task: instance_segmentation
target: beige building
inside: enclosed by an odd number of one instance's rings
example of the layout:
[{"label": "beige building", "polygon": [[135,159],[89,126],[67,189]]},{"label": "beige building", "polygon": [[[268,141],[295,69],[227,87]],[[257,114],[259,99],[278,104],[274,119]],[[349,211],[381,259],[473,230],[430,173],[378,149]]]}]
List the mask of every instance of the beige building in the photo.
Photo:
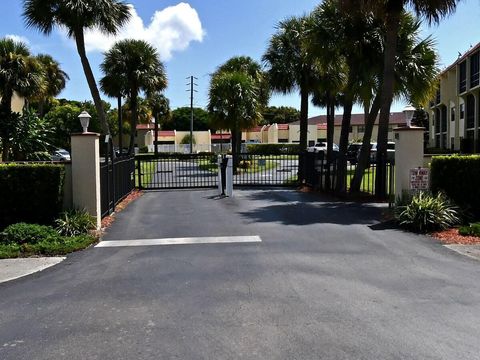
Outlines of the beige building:
[{"label": "beige building", "polygon": [[429,111],[429,121],[430,131],[429,146],[442,149],[459,150],[466,153],[476,153],[480,152],[479,130],[480,124],[479,118],[480,110],[480,43],[478,43],[443,71],[439,77],[439,87],[434,100],[430,102]]},{"label": "beige building", "polygon": [[[15,91],[11,101],[12,111],[15,112],[19,113],[23,113],[23,109],[25,105],[25,98],[21,96],[19,96]],[[1,101],[1,96],[0,99]]]}]

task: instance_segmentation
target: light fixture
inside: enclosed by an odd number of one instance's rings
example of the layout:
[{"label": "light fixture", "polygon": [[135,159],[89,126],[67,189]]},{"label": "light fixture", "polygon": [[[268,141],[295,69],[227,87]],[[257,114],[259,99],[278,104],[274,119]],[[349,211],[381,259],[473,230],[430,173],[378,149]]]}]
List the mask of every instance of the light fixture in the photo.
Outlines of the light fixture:
[{"label": "light fixture", "polygon": [[407,127],[411,127],[411,122],[413,118],[416,108],[411,105],[407,105],[403,110],[403,114],[404,112]]},{"label": "light fixture", "polygon": [[86,111],[82,111],[78,117],[80,119],[81,125],[83,129],[83,133],[87,133],[88,132],[88,128],[91,117],[89,113]]}]

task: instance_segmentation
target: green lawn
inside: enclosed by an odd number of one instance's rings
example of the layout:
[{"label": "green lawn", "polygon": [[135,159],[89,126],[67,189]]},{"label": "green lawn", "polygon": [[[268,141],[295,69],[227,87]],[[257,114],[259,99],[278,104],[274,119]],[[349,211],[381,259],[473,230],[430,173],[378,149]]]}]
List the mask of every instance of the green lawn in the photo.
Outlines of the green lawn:
[{"label": "green lawn", "polygon": [[[360,189],[360,191],[373,194],[375,186],[375,169],[374,167],[370,167],[365,170]],[[355,171],[356,170],[351,169],[347,171],[347,188],[350,188],[350,184],[353,178]],[[387,171],[387,189],[388,189],[390,178],[390,171]]]},{"label": "green lawn", "polygon": [[[149,185],[153,176],[156,173],[157,169],[157,163],[155,162],[144,161],[140,161],[141,170],[142,178],[142,186],[144,187]],[[136,168],[135,173],[135,186],[137,187],[139,186],[138,169],[139,168]]]}]

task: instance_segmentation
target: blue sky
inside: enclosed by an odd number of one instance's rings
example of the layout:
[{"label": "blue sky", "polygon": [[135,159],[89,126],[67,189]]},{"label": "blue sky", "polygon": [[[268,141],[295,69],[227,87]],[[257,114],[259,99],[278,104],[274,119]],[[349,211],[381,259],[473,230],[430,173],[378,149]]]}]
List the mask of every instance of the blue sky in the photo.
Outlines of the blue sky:
[{"label": "blue sky", "polygon": [[[131,0],[135,13],[131,25],[124,32],[124,36],[140,36],[154,43],[162,56],[166,66],[169,84],[166,94],[170,99],[172,108],[189,105],[186,76],[195,75],[198,83],[195,106],[206,107],[209,75],[218,66],[232,56],[247,55],[259,61],[279,20],[294,15],[301,15],[309,12],[321,2],[317,0],[193,0],[186,2],[158,0]],[[67,39],[61,31],[55,31],[48,37],[38,33],[35,29],[26,29],[21,16],[22,8],[22,0],[1,0],[0,5],[0,36],[11,35],[20,36],[28,41],[33,53],[48,53],[58,60],[71,79],[61,96],[69,99],[84,100],[90,99],[90,95],[78,56],[72,41]],[[446,66],[455,61],[459,52],[464,52],[480,41],[480,0],[463,0],[458,7],[456,13],[443,21],[439,26],[424,27],[424,35],[432,35],[436,40],[442,66]],[[102,59],[102,51],[107,49],[112,40],[104,38],[93,32],[88,38],[89,50],[88,55],[97,78],[101,76],[98,66]],[[286,96],[274,95],[271,100],[271,105],[300,107],[297,93]],[[310,106],[309,116],[325,113],[322,109]],[[404,103],[395,103],[392,110],[401,111]],[[361,108],[353,110],[361,113]]]}]

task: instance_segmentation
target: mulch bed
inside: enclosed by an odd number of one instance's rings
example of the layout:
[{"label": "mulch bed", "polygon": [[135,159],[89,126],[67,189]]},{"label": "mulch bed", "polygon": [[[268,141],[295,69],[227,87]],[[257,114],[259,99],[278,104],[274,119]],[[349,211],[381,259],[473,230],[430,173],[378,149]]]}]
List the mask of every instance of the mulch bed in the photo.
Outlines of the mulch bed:
[{"label": "mulch bed", "polygon": [[124,199],[118,204],[116,205],[114,214],[107,216],[102,219],[101,224],[102,230],[107,228],[111,226],[111,225],[115,220],[115,215],[123,210],[133,201],[137,199],[143,195],[143,192],[138,190],[134,190]]},{"label": "mulch bed", "polygon": [[472,245],[480,245],[480,238],[473,236],[463,236],[459,234],[457,228],[452,228],[454,229],[449,229],[432,233],[429,235],[438,240],[444,244],[451,244]]}]

